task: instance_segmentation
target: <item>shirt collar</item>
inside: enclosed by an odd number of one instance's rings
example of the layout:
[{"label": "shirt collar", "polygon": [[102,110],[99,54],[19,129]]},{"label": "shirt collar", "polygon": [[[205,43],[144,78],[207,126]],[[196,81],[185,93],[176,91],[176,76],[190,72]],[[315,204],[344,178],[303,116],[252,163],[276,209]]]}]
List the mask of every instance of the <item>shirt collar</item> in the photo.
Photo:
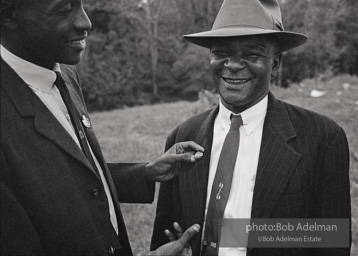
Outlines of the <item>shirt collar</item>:
[{"label": "shirt collar", "polygon": [[[6,63],[15,71],[24,82],[34,88],[42,91],[46,93],[50,93],[51,89],[53,86],[56,79],[56,75],[55,72],[32,63],[25,60],[15,55],[9,51],[2,45],[0,43],[1,51],[1,56]],[[55,64],[54,70],[59,71],[59,64]]]},{"label": "shirt collar", "polygon": [[[261,121],[263,121],[265,117],[267,112],[268,100],[268,96],[266,95],[262,100],[253,106],[240,113],[242,117],[243,121],[243,126],[247,135],[250,135],[253,130],[259,125]],[[218,116],[219,120],[225,129],[225,130],[229,130],[231,122],[230,119],[231,114],[235,115],[234,114],[222,104],[222,103],[220,99],[219,107],[219,111]]]}]

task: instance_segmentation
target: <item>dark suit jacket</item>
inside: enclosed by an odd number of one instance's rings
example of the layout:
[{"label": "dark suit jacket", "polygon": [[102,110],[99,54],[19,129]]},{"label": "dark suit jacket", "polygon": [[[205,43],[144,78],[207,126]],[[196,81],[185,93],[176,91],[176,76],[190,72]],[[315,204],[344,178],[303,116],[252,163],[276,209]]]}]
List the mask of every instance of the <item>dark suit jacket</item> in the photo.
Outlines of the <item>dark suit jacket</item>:
[{"label": "dark suit jacket", "polygon": [[[85,129],[88,140],[94,152],[102,167],[110,188],[114,202],[119,228],[119,238],[116,234],[110,221],[108,204],[103,185],[100,178],[92,168],[86,157],[67,132],[42,102],[11,68],[2,60],[1,65],[1,225],[1,255],[106,255],[109,247],[120,248],[121,255],[132,255],[127,234],[119,206],[119,202],[145,203],[153,201],[154,184],[146,184],[143,174],[145,164],[111,164],[107,165],[102,155],[101,150],[92,128]],[[61,69],[73,100],[81,115],[88,115],[79,85],[79,80],[74,68],[63,65]]]},{"label": "dark suit jacket", "polygon": [[[289,104],[278,100],[270,92],[268,102],[268,109],[264,124],[258,167],[254,191],[251,218],[351,218],[349,181],[349,156],[347,140],[344,131],[334,122],[328,118],[313,112]],[[168,241],[162,231],[172,226],[173,221],[178,221],[184,229],[195,223],[203,225],[209,167],[213,134],[214,121],[218,111],[218,107],[197,115],[184,122],[169,135],[166,146],[168,148],[175,143],[181,141],[193,140],[205,148],[204,158],[192,165],[181,163],[179,175],[176,179],[161,184],[151,246],[152,250]],[[259,255],[349,255],[349,249],[310,250],[306,249],[248,249],[248,256]],[[199,255],[201,236],[200,232],[192,242],[193,255]]]}]

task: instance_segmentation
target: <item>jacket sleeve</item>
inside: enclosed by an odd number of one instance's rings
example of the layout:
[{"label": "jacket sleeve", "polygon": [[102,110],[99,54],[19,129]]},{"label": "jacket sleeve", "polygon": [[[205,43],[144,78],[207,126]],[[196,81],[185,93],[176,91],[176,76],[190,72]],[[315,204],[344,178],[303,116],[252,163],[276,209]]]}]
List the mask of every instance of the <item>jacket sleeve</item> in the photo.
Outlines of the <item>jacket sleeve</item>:
[{"label": "jacket sleeve", "polygon": [[320,218],[343,218],[349,220],[349,248],[333,248],[321,249],[317,255],[333,255],[337,256],[350,255],[351,239],[351,208],[350,195],[349,172],[349,149],[346,135],[342,128],[340,128],[327,148],[322,159],[319,185],[317,187],[317,199],[316,204],[319,208],[316,209],[320,216]]},{"label": "jacket sleeve", "polygon": [[[150,248],[151,251],[156,249],[162,245],[169,242],[167,237],[164,232],[165,229],[172,229],[173,225],[173,222],[177,221],[180,225],[181,220],[177,219],[174,220],[174,185],[178,179],[176,178],[166,182],[162,182],[160,185],[156,214],[153,230],[152,238]],[[175,132],[172,132],[167,138],[165,150],[167,150],[175,144]]]},{"label": "jacket sleeve", "polygon": [[118,194],[118,198],[121,203],[152,203],[154,199],[155,187],[155,182],[147,182],[144,175],[145,165],[148,163],[109,163],[108,166],[116,188]]},{"label": "jacket sleeve", "polygon": [[10,174],[10,170],[8,168],[2,150],[1,151],[1,172],[0,195],[1,202],[0,215],[0,220],[1,234],[0,239],[1,255],[42,255],[43,252],[40,240],[36,231],[26,211],[15,195],[13,187],[9,178]]}]

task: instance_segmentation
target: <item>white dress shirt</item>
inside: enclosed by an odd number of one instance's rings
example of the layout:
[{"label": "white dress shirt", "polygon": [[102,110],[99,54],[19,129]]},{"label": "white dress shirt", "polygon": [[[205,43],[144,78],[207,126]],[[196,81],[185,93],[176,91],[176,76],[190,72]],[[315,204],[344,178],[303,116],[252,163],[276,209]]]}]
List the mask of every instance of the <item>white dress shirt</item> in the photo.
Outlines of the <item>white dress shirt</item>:
[{"label": "white dress shirt", "polygon": [[[224,214],[224,219],[251,218],[251,213],[253,194],[257,169],[260,149],[263,129],[264,120],[267,113],[268,95],[258,103],[241,113],[243,124],[240,128],[240,142],[238,154],[234,170],[232,184],[228,200]],[[215,176],[220,155],[225,138],[230,128],[230,115],[233,113],[225,107],[220,100],[219,108],[219,112],[215,120],[214,127],[212,148],[210,162],[205,213],[206,217],[213,183]],[[219,256],[246,256],[246,248],[221,248],[219,250]]]},{"label": "white dress shirt", "polygon": [[[56,73],[53,71],[34,64],[22,59],[8,51],[5,47],[0,44],[1,55],[2,59],[6,62],[40,99],[69,134],[81,150],[80,142],[77,137],[70,118],[68,111],[59,91],[54,84],[56,77]],[[103,171],[97,159],[93,153],[90,144],[89,146],[90,150],[100,175],[109,204],[110,219],[115,230],[118,235],[118,225],[114,207],[108,184],[103,173]],[[55,65],[54,70],[61,72],[59,63]]]}]

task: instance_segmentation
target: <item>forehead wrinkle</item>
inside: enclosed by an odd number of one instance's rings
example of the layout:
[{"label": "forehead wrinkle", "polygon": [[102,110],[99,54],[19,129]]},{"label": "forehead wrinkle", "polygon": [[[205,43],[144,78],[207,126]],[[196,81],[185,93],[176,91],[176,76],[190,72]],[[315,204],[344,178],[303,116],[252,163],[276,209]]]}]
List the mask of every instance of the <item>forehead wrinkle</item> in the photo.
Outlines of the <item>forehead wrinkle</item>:
[{"label": "forehead wrinkle", "polygon": [[266,45],[254,44],[253,45],[251,44],[247,45],[243,45],[243,47],[246,47],[252,49],[258,49],[266,51],[267,50],[267,46]]}]

